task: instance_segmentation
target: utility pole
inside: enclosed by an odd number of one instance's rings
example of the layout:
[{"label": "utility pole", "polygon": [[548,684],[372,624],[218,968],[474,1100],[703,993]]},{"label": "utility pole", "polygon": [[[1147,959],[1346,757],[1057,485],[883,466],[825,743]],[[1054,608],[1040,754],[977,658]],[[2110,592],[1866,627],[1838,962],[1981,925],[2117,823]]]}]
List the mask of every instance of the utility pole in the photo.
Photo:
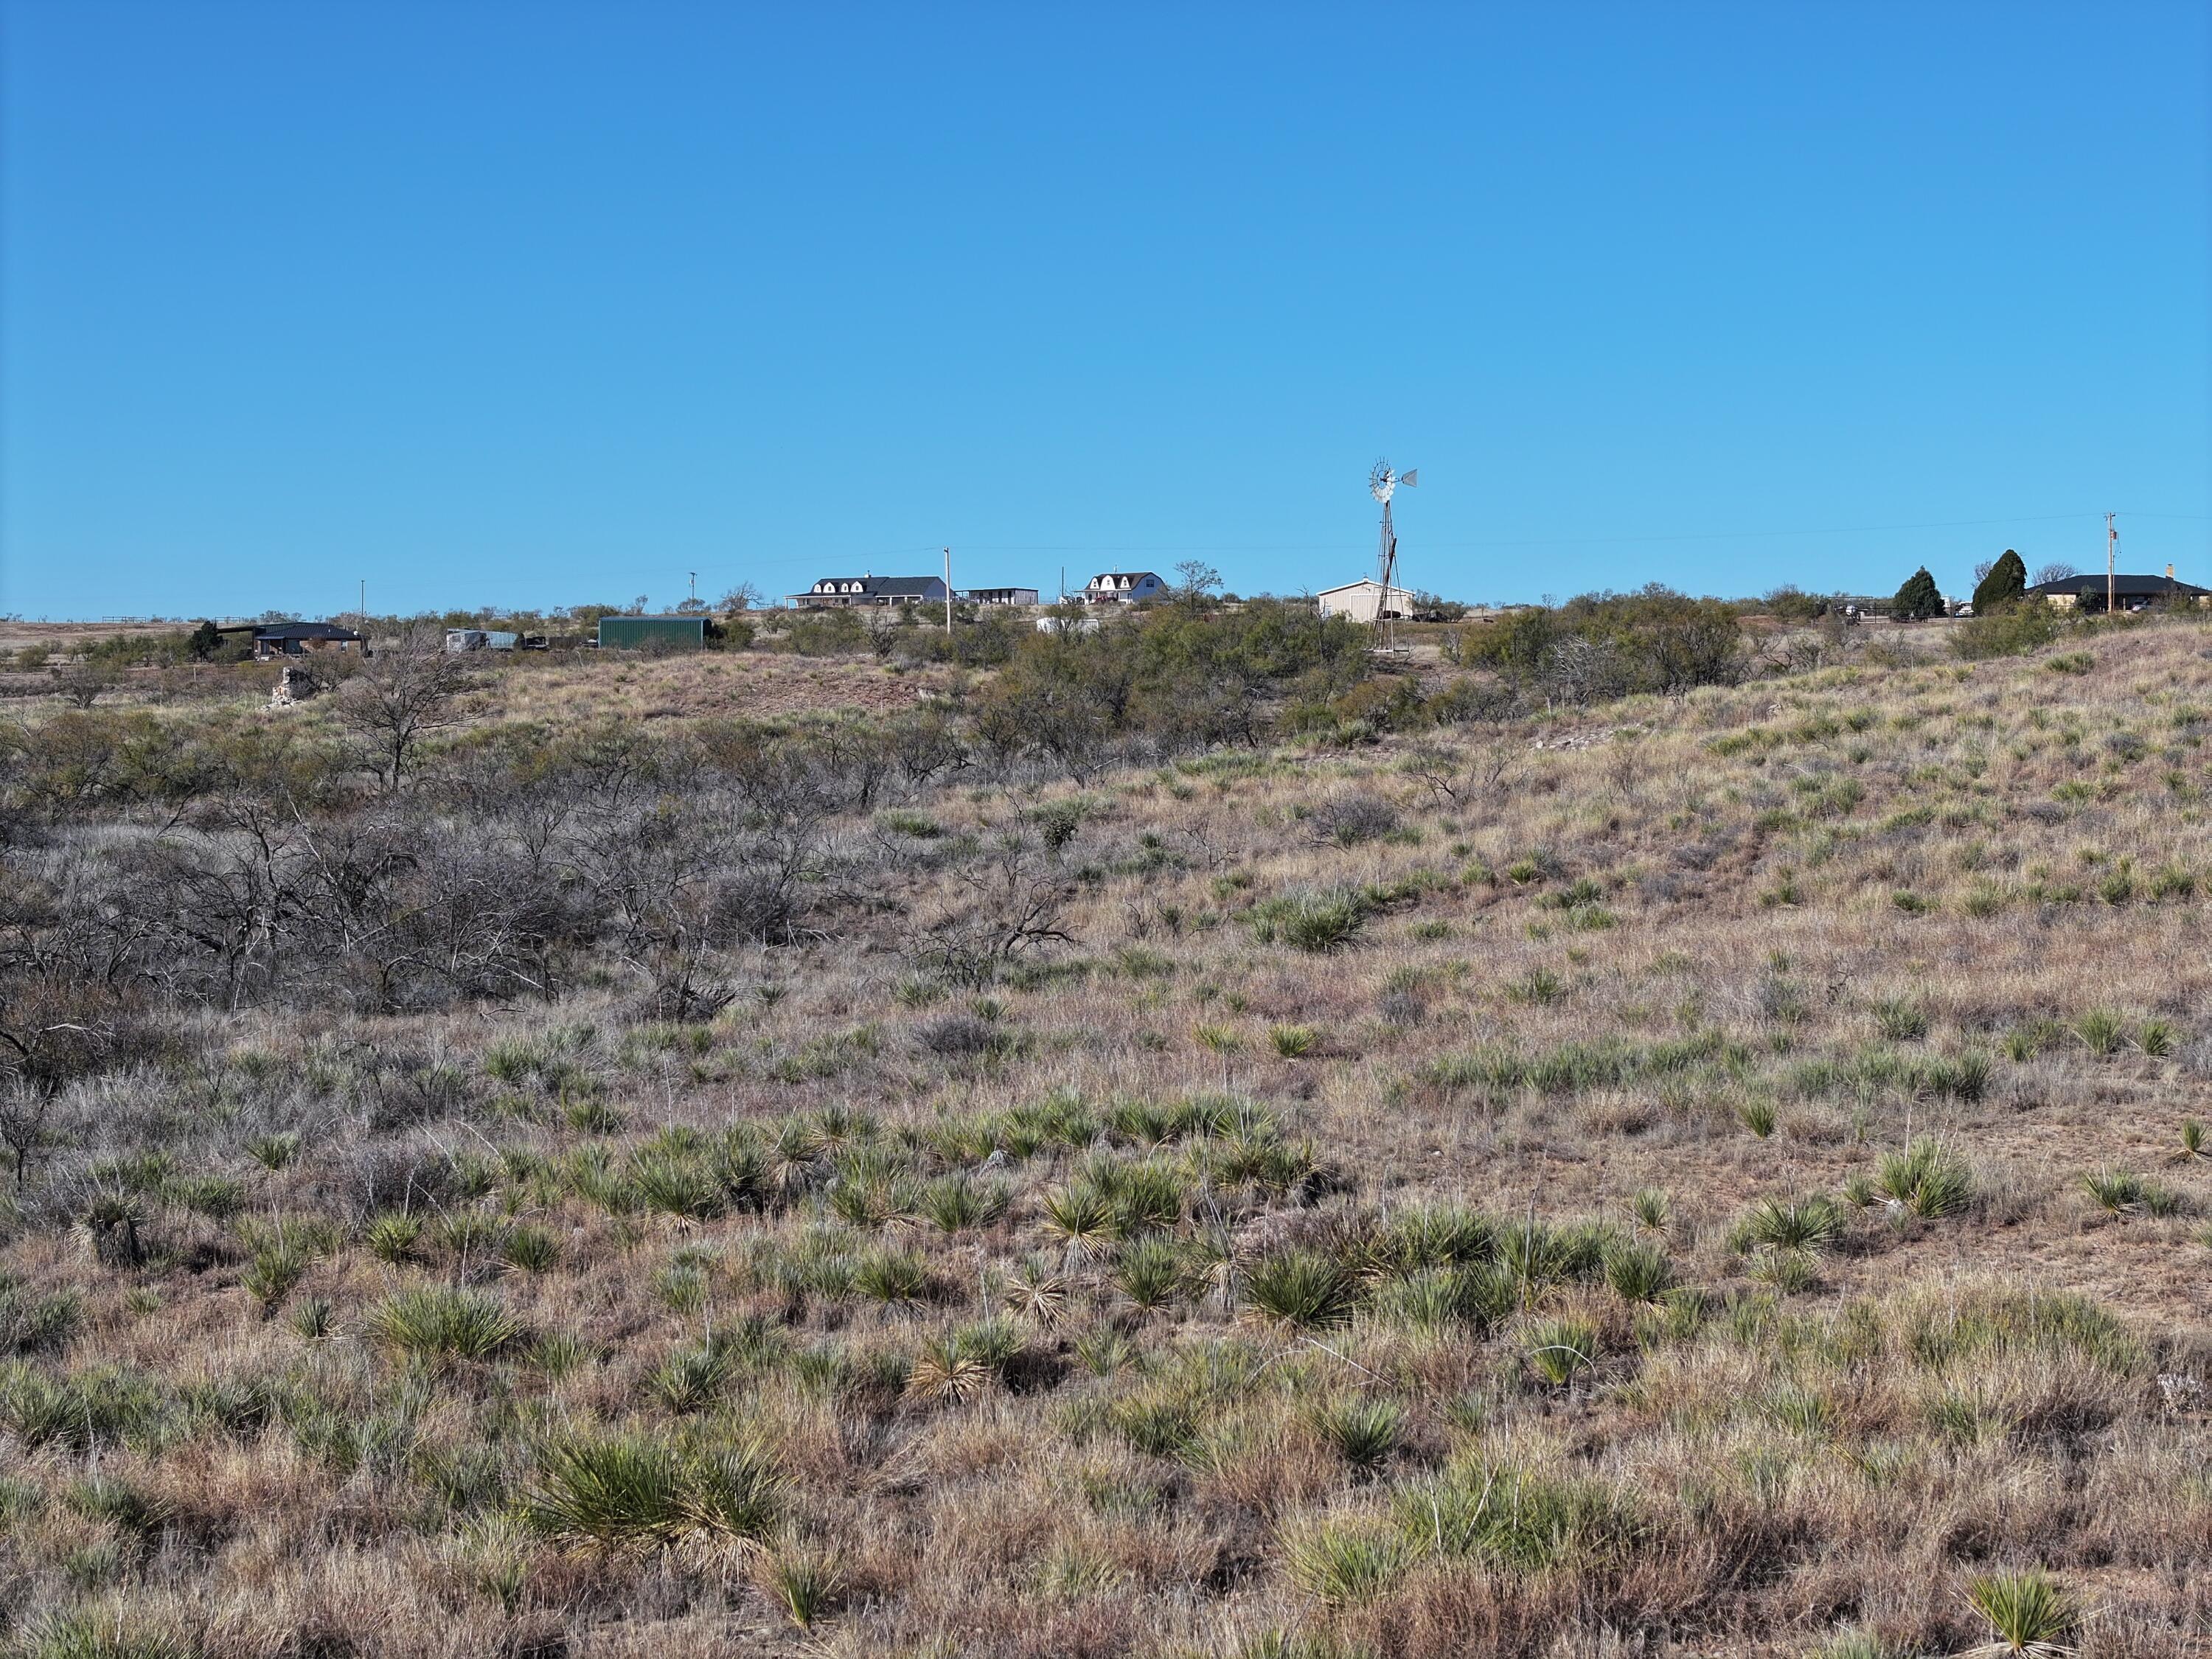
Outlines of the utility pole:
[{"label": "utility pole", "polygon": [[2107,528],[2107,569],[2108,585],[2106,616],[2112,616],[2115,611],[2116,591],[2116,560],[2117,534],[2114,514],[2108,512],[2106,515]]},{"label": "utility pole", "polygon": [[696,571],[690,571],[689,574],[689,598],[691,602],[696,603]]},{"label": "utility pole", "polygon": [[951,564],[949,547],[943,549],[944,557],[944,579],[945,592],[945,624],[948,638],[951,636],[953,630],[953,605],[951,579]]}]

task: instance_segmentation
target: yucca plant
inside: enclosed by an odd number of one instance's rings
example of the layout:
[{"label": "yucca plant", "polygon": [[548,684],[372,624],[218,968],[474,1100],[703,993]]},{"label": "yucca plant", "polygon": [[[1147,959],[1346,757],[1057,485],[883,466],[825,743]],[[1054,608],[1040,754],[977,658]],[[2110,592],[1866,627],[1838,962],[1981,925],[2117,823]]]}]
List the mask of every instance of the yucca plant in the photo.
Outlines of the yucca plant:
[{"label": "yucca plant", "polygon": [[363,1242],[370,1253],[386,1262],[396,1264],[413,1257],[423,1231],[420,1218],[402,1212],[383,1212],[371,1218],[363,1234]]},{"label": "yucca plant", "polygon": [[1174,1298],[1185,1281],[1186,1264],[1181,1250],[1172,1239],[1155,1236],[1134,1241],[1121,1250],[1113,1269],[1114,1280],[1137,1307],[1149,1310],[1162,1306]]},{"label": "yucca plant", "polygon": [[245,1143],[245,1150],[249,1157],[271,1172],[283,1170],[295,1161],[300,1150],[301,1136],[295,1132],[265,1133],[251,1138]]},{"label": "yucca plant", "polygon": [[1232,1028],[1224,1024],[1200,1023],[1194,1026],[1194,1037],[1202,1048],[1224,1059],[1242,1050],[1244,1039]]},{"label": "yucca plant", "polygon": [[2110,1055],[2119,1048],[2125,1038],[2125,1024],[2118,1013],[2109,1009],[2097,1008],[2084,1012],[2075,1022],[2075,1033],[2089,1052],[2100,1057]]},{"label": "yucca plant", "polygon": [[920,1212],[941,1231],[951,1234],[990,1224],[1004,1213],[1010,1198],[1006,1187],[997,1182],[979,1182],[965,1172],[957,1172],[929,1182],[921,1192]]},{"label": "yucca plant", "polygon": [[2199,1159],[2208,1157],[2204,1126],[2200,1120],[2192,1117],[2184,1119],[2181,1126],[2180,1140],[2182,1154],[2185,1159]]},{"label": "yucca plant", "polygon": [[387,1346],[423,1358],[480,1360],[490,1358],[520,1335],[520,1323],[495,1297],[471,1290],[433,1285],[395,1293],[370,1309],[366,1322],[372,1334]]},{"label": "yucca plant", "polygon": [[846,1580],[834,1553],[787,1537],[775,1550],[762,1558],[755,1575],[763,1589],[782,1606],[799,1630],[811,1632],[819,1621],[836,1611],[842,1600]]},{"label": "yucca plant", "polygon": [[1164,1161],[1131,1163],[1094,1164],[1091,1177],[1112,1201],[1115,1235],[1125,1239],[1149,1231],[1171,1227],[1181,1218],[1187,1195],[1188,1178],[1184,1171]]},{"label": "yucca plant", "polygon": [[1747,1129],[1758,1138],[1764,1139],[1771,1136],[1778,1123],[1778,1111],[1773,1101],[1755,1097],[1739,1102],[1735,1108],[1735,1115]]},{"label": "yucca plant", "polygon": [[525,1497],[521,1512],[530,1524],[548,1535],[615,1548],[653,1548],[701,1532],[737,1543],[756,1543],[767,1536],[778,1514],[781,1481],[764,1447],[752,1440],[704,1450],[682,1450],[661,1440],[635,1435],[602,1438],[561,1438],[541,1450],[538,1478]]},{"label": "yucca plant", "polygon": [[521,1224],[511,1228],[501,1243],[501,1253],[507,1265],[520,1271],[535,1273],[550,1270],[558,1261],[561,1248],[558,1239],[548,1229],[531,1224]]},{"label": "yucca plant", "polygon": [[1671,1219],[1671,1199],[1664,1190],[1654,1188],[1644,1188],[1638,1190],[1631,1199],[1631,1210],[1637,1225],[1650,1231],[1663,1236],[1669,1232]]},{"label": "yucca plant", "polygon": [[1070,1287],[1048,1255],[1033,1254],[1026,1257],[1006,1282],[1005,1297],[1009,1308],[1048,1328],[1059,1323],[1066,1310]]},{"label": "yucca plant", "polygon": [[1247,1305],[1268,1318],[1299,1331],[1342,1324],[1350,1319],[1358,1297],[1358,1283],[1340,1261],[1325,1252],[1310,1249],[1292,1249],[1259,1260],[1246,1273],[1244,1288]]},{"label": "yucca plant", "polygon": [[1883,1155],[1877,1170],[1876,1185],[1908,1213],[1923,1219],[1940,1218],[1964,1210],[1972,1199],[1972,1180],[1963,1158],[1931,1137],[1915,1137],[1902,1152]]},{"label": "yucca plant", "polygon": [[907,1376],[907,1390],[919,1398],[950,1403],[963,1403],[999,1381],[1022,1346],[1021,1333],[1006,1319],[997,1318],[943,1332],[925,1340]]},{"label": "yucca plant", "polygon": [[1047,1230],[1064,1241],[1071,1261],[1080,1261],[1103,1249],[1119,1232],[1115,1208],[1109,1196],[1089,1181],[1078,1181],[1047,1192],[1042,1200]]},{"label": "yucca plant", "polygon": [[1633,1304],[1656,1303],[1672,1282],[1673,1267],[1664,1249],[1638,1242],[1616,1241],[1605,1251],[1604,1271],[1607,1284],[1623,1300]]},{"label": "yucca plant", "polygon": [[264,1316],[272,1313],[304,1275],[311,1261],[307,1251],[295,1245],[276,1244],[258,1251],[240,1276],[240,1283],[259,1301]]},{"label": "yucca plant", "polygon": [[2020,1654],[2036,1659],[2061,1659],[2075,1650],[2063,1644],[2081,1616],[2075,1601],[2042,1569],[1984,1574],[1970,1581],[1967,1601],[1992,1626],[1993,1639],[1974,1652],[1990,1655]]},{"label": "yucca plant", "polygon": [[302,1298],[295,1307],[289,1317],[294,1331],[308,1341],[323,1341],[330,1337],[333,1330],[334,1304],[329,1297],[317,1296]]},{"label": "yucca plant", "polygon": [[1524,1334],[1524,1351],[1533,1370],[1546,1382],[1558,1387],[1570,1387],[1582,1372],[1595,1368],[1601,1344],[1596,1328],[1584,1319],[1564,1316],[1530,1323]]},{"label": "yucca plant", "polygon": [[1398,1533],[1366,1522],[1322,1521],[1295,1533],[1284,1540],[1285,1565],[1294,1585],[1316,1599],[1333,1606],[1370,1601],[1399,1580],[1412,1565],[1412,1552]]},{"label": "yucca plant", "polygon": [[2144,1194],[2148,1183],[2139,1175],[2120,1170],[2101,1169],[2081,1176],[2082,1186],[2094,1201],[2114,1216],[2131,1213],[2143,1207]]},{"label": "yucca plant", "polygon": [[641,1153],[631,1160],[629,1182],[647,1207],[685,1220],[710,1219],[725,1212],[728,1194],[707,1162],[695,1157],[666,1151]]},{"label": "yucca plant", "polygon": [[1812,1252],[1833,1244],[1843,1234],[1843,1221],[1834,1204],[1826,1197],[1817,1194],[1796,1200],[1771,1197],[1758,1201],[1739,1228],[1745,1246],[1762,1245],[1778,1249]]},{"label": "yucca plant", "polygon": [[920,1399],[953,1404],[963,1403],[984,1391],[995,1379],[995,1372],[977,1355],[971,1352],[956,1330],[924,1338],[907,1378],[907,1392]]},{"label": "yucca plant", "polygon": [[1319,1036],[1313,1027],[1299,1024],[1276,1024],[1270,1027],[1269,1040],[1278,1055],[1286,1060],[1298,1060],[1313,1052]]},{"label": "yucca plant", "polygon": [[862,1296],[885,1304],[918,1303],[927,1298],[934,1288],[925,1261],[914,1251],[888,1248],[872,1250],[861,1256],[852,1270],[852,1287]]},{"label": "yucca plant", "polygon": [[700,1344],[676,1351],[661,1362],[647,1378],[647,1388],[670,1411],[682,1416],[703,1410],[719,1397],[732,1368],[733,1357],[727,1346],[710,1337]]},{"label": "yucca plant", "polygon": [[1306,1408],[1305,1420],[1313,1431],[1353,1468],[1365,1474],[1379,1471],[1402,1442],[1407,1419],[1404,1410],[1393,1401],[1352,1397],[1322,1401]]}]

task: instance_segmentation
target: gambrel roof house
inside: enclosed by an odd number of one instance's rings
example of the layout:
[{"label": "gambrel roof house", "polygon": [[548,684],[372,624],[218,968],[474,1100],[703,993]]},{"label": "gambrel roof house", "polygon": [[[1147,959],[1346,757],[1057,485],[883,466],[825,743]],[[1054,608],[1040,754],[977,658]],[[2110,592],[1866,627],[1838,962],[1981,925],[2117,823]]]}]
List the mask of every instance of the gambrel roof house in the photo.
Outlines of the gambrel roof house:
[{"label": "gambrel roof house", "polygon": [[881,577],[867,574],[858,577],[843,576],[819,579],[806,592],[787,596],[792,604],[805,608],[944,602],[948,593],[942,578],[936,576]]},{"label": "gambrel roof house", "polygon": [[1085,604],[1139,603],[1164,597],[1168,586],[1156,573],[1109,571],[1094,575],[1079,595]]}]

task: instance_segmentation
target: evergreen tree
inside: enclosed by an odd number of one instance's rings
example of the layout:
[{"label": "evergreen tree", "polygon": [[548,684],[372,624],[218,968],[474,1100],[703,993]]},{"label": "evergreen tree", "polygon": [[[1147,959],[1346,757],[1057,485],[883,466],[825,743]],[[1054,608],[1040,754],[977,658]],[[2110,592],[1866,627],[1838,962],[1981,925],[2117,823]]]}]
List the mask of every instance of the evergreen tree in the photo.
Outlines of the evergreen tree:
[{"label": "evergreen tree", "polygon": [[1923,566],[1905,582],[1898,592],[1893,605],[1893,617],[1908,620],[1920,620],[1942,615],[1943,611],[1942,596],[1932,577]]},{"label": "evergreen tree", "polygon": [[1994,607],[2019,599],[2025,594],[2027,574],[2024,562],[2015,550],[2008,549],[1974,590],[1972,603],[1978,614]]},{"label": "evergreen tree", "polygon": [[187,641],[189,652],[194,660],[205,661],[210,659],[220,647],[222,637],[214,621],[203,619]]}]

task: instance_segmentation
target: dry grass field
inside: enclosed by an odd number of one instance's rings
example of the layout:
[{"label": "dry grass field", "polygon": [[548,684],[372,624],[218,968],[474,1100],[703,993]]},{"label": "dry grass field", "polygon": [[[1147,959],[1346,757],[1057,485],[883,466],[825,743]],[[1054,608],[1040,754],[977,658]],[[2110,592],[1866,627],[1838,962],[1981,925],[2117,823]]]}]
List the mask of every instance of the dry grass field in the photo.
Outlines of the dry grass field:
[{"label": "dry grass field", "polygon": [[1891,1656],[2074,1650],[2094,1658],[2212,1652],[2211,1297],[2212,1099],[2212,631],[2174,619],[2078,632],[2027,654],[1969,663],[1872,639],[1740,684],[1440,724],[1316,724],[1206,748],[1124,741],[1081,773],[966,735],[989,674],[759,654],[504,664],[428,724],[384,789],[314,760],[347,740],[337,696],[272,717],[247,693],[12,702],[0,893],[9,1199],[0,1267],[0,1626],[31,1656],[893,1655],[1078,1656]]}]

